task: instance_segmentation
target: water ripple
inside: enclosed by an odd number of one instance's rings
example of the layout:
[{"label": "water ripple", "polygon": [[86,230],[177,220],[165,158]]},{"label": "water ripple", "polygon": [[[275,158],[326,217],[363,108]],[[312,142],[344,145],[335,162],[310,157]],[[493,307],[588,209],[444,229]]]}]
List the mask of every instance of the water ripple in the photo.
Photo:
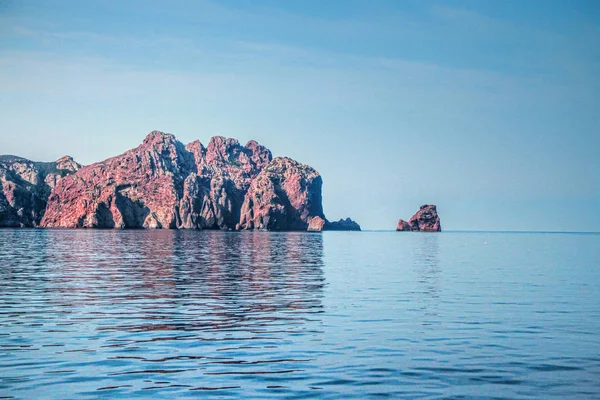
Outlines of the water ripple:
[{"label": "water ripple", "polygon": [[125,398],[218,396],[223,397],[361,398],[370,397],[446,399],[583,399],[600,397],[600,298],[596,289],[600,281],[600,235],[580,235],[456,233],[412,235],[389,233],[326,232],[322,234],[290,233],[183,231],[92,231],[0,229],[0,399],[121,397]]}]

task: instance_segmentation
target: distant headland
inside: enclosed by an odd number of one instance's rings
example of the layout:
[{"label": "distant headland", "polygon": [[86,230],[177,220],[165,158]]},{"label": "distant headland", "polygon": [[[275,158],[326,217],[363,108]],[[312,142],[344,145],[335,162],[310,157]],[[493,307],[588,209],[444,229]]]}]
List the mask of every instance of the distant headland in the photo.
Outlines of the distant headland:
[{"label": "distant headland", "polygon": [[350,219],[331,222],[326,219],[322,205],[322,178],[316,170],[287,157],[273,158],[270,150],[254,141],[249,141],[244,147],[235,139],[218,136],[212,137],[205,148],[198,140],[184,145],[171,134],[153,131],[146,137],[141,145],[118,156],[84,167],[66,155],[55,162],[36,162],[15,156],[0,156],[0,227],[89,228],[115,228],[120,229],[147,228],[245,230],[293,231],[360,230],[360,226]]}]

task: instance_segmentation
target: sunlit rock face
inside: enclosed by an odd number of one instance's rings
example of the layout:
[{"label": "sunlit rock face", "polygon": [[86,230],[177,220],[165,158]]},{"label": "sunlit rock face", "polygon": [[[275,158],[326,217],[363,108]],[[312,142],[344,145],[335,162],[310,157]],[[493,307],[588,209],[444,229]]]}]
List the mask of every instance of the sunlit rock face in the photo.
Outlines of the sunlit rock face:
[{"label": "sunlit rock face", "polygon": [[264,168],[252,183],[245,197],[241,212],[240,229],[295,230],[308,230],[309,220],[315,217],[325,219],[323,214],[321,194],[322,180],[318,172],[311,167],[297,162],[289,158],[284,157],[275,159]]},{"label": "sunlit rock face", "polygon": [[[322,179],[317,170],[289,158],[273,158],[269,150],[253,140],[242,146],[235,138],[212,137],[207,146],[197,141],[184,146],[173,135],[153,130],[139,146],[116,157],[81,168],[78,172],[57,182],[48,199],[48,205],[41,225],[45,227],[84,228],[162,228],[248,230],[254,229],[271,230],[308,230],[311,221],[326,220],[323,213],[321,193]],[[327,224],[312,223],[313,230],[322,230]]]},{"label": "sunlit rock face", "polygon": [[323,231],[326,224],[326,220],[318,216],[311,218],[308,222],[308,228],[307,230],[311,232],[319,232]]},{"label": "sunlit rock face", "polygon": [[440,219],[437,213],[437,209],[435,205],[423,205],[410,219],[408,222],[400,219],[397,226],[396,231],[411,231],[434,232],[441,232],[441,226]]},{"label": "sunlit rock face", "polygon": [[45,211],[49,194],[59,181],[80,169],[81,165],[77,163],[69,156],[65,156],[54,162],[36,162],[20,157],[3,154],[0,158],[0,227],[38,227]]}]

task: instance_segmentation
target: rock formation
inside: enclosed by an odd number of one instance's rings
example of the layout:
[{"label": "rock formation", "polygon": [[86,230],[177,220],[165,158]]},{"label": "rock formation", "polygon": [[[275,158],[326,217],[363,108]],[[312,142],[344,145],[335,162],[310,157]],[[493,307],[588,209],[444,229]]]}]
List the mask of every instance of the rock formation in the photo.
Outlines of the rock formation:
[{"label": "rock formation", "polygon": [[355,231],[361,231],[360,225],[351,219],[349,218],[344,219],[340,219],[339,221],[328,222],[325,227],[326,230],[334,230]]},{"label": "rock formation", "polygon": [[0,158],[0,227],[35,227],[39,225],[45,211],[48,197],[51,191],[62,178],[77,171],[81,166],[69,156],[65,156],[54,162],[36,162],[20,157],[3,154]]},{"label": "rock formation", "polygon": [[301,164],[289,158],[284,157],[275,159],[264,168],[252,182],[242,204],[239,229],[297,230],[307,230],[309,223],[309,219],[317,217],[325,219],[322,208],[321,190],[322,180],[318,172],[309,166]]},{"label": "rock formation", "polygon": [[409,223],[402,219],[400,219],[397,226],[396,231],[412,231],[411,227]]},{"label": "rock formation", "polygon": [[318,172],[311,167],[285,157],[273,159],[271,151],[252,140],[243,147],[237,140],[218,136],[211,138],[206,148],[198,140],[185,146],[170,134],[153,131],[145,139],[141,145],[119,156],[81,168],[78,172],[59,180],[48,199],[48,205],[41,223],[43,227],[84,228],[172,228],[242,230],[253,229],[276,230],[313,230],[355,228],[355,226],[327,222],[322,209],[321,189],[322,180]]},{"label": "rock formation", "polygon": [[308,229],[306,230],[313,232],[320,232],[324,230],[327,222],[322,218],[318,216],[310,218],[309,220]]},{"label": "rock formation", "polygon": [[441,226],[440,219],[437,213],[436,205],[423,205],[417,213],[411,217],[408,222],[400,219],[397,226],[396,231],[411,231],[434,232],[441,232]]}]

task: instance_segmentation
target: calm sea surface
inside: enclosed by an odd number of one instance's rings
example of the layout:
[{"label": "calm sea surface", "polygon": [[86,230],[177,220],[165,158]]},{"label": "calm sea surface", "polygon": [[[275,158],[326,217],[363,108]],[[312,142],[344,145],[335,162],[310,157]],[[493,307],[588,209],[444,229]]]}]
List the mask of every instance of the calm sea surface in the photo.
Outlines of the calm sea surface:
[{"label": "calm sea surface", "polygon": [[393,398],[462,399],[600,399],[600,234],[462,233],[421,234],[388,232],[262,233],[236,233],[201,231],[168,231],[16,230],[0,230],[0,397],[21,399],[239,397],[291,397],[348,398],[385,396]]}]

